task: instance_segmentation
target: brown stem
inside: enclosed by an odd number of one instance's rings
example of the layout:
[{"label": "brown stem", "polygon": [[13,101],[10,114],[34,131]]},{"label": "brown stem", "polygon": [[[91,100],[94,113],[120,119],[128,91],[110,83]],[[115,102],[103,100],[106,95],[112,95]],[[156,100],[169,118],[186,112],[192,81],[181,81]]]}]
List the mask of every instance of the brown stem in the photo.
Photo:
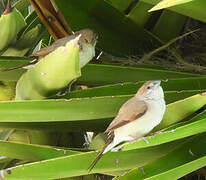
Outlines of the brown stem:
[{"label": "brown stem", "polygon": [[3,13],[2,14],[4,15],[9,14],[12,10],[11,3],[10,5],[10,0],[8,0],[7,7]]}]

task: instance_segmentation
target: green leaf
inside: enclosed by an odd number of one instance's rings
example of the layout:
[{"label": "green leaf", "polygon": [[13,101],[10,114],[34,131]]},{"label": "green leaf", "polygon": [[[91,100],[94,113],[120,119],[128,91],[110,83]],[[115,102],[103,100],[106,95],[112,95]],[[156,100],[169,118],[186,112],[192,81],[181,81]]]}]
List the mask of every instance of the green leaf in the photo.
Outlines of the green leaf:
[{"label": "green leaf", "polygon": [[114,180],[129,180],[133,179],[142,180],[166,180],[164,179],[170,180],[177,179],[198,169],[205,166],[206,161],[206,157],[205,148],[206,148],[205,133],[197,136],[182,146],[171,152],[165,156],[143,167],[142,170],[136,169],[133,170],[129,172],[123,176],[122,177],[114,178]]},{"label": "green leaf", "polygon": [[149,13],[151,11],[159,10],[165,8],[171,7],[174,6],[179,5],[193,1],[195,0],[163,0],[160,2],[151,9],[150,9]]},{"label": "green leaf", "polygon": [[[171,79],[167,81],[162,80],[161,85],[163,87],[165,94],[165,98],[167,103],[171,103],[180,99],[183,99],[190,96],[206,91],[206,78],[204,77],[197,77],[192,78],[189,78]],[[65,99],[73,98],[94,97],[106,96],[127,95],[134,95],[144,82],[141,81],[137,83],[124,83],[109,85],[90,88],[82,90],[78,90],[70,92],[64,96],[56,97],[59,98],[67,98]]]},{"label": "green leaf", "polygon": [[145,27],[145,26],[149,19],[152,15],[154,13],[148,13],[148,10],[152,8],[152,5],[147,3],[141,2],[143,1],[138,1],[134,8],[131,11],[128,15],[128,19],[129,17],[130,19],[141,27]]},{"label": "green leaf", "polygon": [[[41,129],[57,130],[59,129],[68,131],[74,129],[77,131],[97,131],[104,130],[107,126],[111,119],[116,116],[117,113],[122,104],[128,100],[131,96],[116,96],[112,97],[106,96],[108,97],[86,98],[80,98],[67,100],[63,99],[38,101],[24,101],[0,102],[0,127],[20,128]],[[182,120],[186,117],[190,115],[199,109],[205,104],[206,100],[206,96],[202,95],[196,95],[176,102],[171,104],[167,105],[167,109],[162,122],[156,129],[160,129],[168,126]]]},{"label": "green leaf", "polygon": [[[19,69],[11,71],[3,71],[6,69],[10,67],[18,66],[23,64],[28,63],[28,58],[20,57],[6,57],[0,56],[0,80],[3,81],[17,81],[26,70],[24,69]],[[31,60],[30,57],[29,60]]]},{"label": "green leaf", "polygon": [[[168,91],[164,92],[166,104],[172,103],[179,100],[184,99],[193,95],[198,94],[204,93],[206,90],[183,90],[181,91]],[[93,92],[92,90],[94,89],[89,89],[88,91],[84,90],[80,91],[74,91],[74,93],[72,93],[72,92],[64,96],[57,96],[54,98],[64,98],[62,99],[67,98],[65,99],[74,98],[78,98],[93,97],[110,96],[109,94],[107,95],[103,95],[108,92],[109,89],[105,88],[99,88],[102,90],[106,90],[103,92],[104,91],[97,93],[96,92],[96,88]],[[122,92],[112,91],[111,95],[114,96],[121,95],[121,93],[123,93],[128,94],[124,92]],[[130,98],[131,97],[135,94],[130,94]]]},{"label": "green leaf", "polygon": [[20,179],[22,180],[31,178],[36,179],[54,179],[58,178],[78,176],[93,173],[101,173],[118,170],[126,170],[138,166],[142,166],[143,164],[151,162],[163,156],[180,145],[186,141],[176,141],[172,143],[136,150],[127,151],[121,152],[112,152],[106,153],[103,157],[91,172],[88,172],[88,168],[91,162],[97,154],[96,152],[88,152],[70,156],[66,156],[33,163],[26,164],[15,167],[10,169],[11,173],[9,175],[5,169],[4,174],[5,179]]},{"label": "green leaf", "polygon": [[[138,26],[134,23],[122,13],[116,9],[111,5],[105,1],[99,0],[89,0],[85,1],[77,0],[62,0],[60,1],[55,1],[60,10],[63,14],[65,18],[69,23],[72,29],[75,31],[82,29],[86,27],[93,29],[98,33],[99,37],[97,46],[107,52],[111,54],[120,55],[136,54],[144,49],[144,51],[152,48],[156,45],[161,43],[153,35],[141,27]],[[119,28],[121,27],[128,27],[126,28]]]},{"label": "green leaf", "polygon": [[[77,99],[65,100],[55,100],[33,101],[24,101],[0,102],[0,111],[1,115],[0,118],[1,124],[0,122],[1,127],[7,127],[9,126],[25,128],[25,127],[36,128],[47,128],[51,130],[55,130],[59,129],[68,131],[75,128],[76,131],[81,130],[95,130],[93,131],[99,130],[107,126],[109,119],[115,116],[118,111],[120,107],[128,98],[128,96],[118,96],[120,97],[94,98]],[[7,112],[12,109],[12,114]],[[25,122],[23,124],[20,122]],[[83,125],[83,121],[85,124]]]},{"label": "green leaf", "polygon": [[[186,16],[184,16],[178,13],[176,13],[172,11],[168,10],[164,10],[161,14],[159,18],[152,31],[152,33],[156,35],[158,37],[164,42],[167,42],[173,39],[174,39],[179,36],[181,31],[184,27],[186,18]],[[168,19],[170,19],[170,23],[168,23]]]},{"label": "green leaf", "polygon": [[24,16],[24,17],[28,15],[28,8],[30,4],[29,0],[19,0],[15,2],[14,7],[21,12]]},{"label": "green leaf", "polygon": [[13,133],[14,130],[13,129],[10,129],[6,130],[0,130],[0,140],[4,140],[4,141],[8,140],[9,136]]},{"label": "green leaf", "polygon": [[[174,169],[172,169],[166,172],[167,173],[160,174],[154,177],[149,178],[147,179],[154,180],[158,180],[163,179],[161,180],[167,179],[169,180],[170,179],[172,180],[174,177],[177,178],[177,179],[182,177],[188,174],[205,166],[206,162],[206,156],[203,156],[203,157],[196,159],[195,160],[188,163],[183,164],[183,165],[178,167]],[[173,176],[173,178],[170,177]]]},{"label": "green leaf", "polygon": [[15,95],[15,89],[13,87],[4,85],[0,85],[0,101],[7,101],[13,99]]},{"label": "green leaf", "polygon": [[[173,11],[195,19],[199,20],[203,22],[206,22],[206,10],[205,12],[206,1],[204,0],[182,0],[182,2],[187,1],[187,3],[180,4],[176,6],[169,7],[168,9]],[[161,1],[162,0],[140,0],[142,1],[151,4],[155,5]],[[175,2],[177,2],[177,0],[172,0]]]},{"label": "green leaf", "polygon": [[120,11],[123,12],[126,10],[127,10],[127,9],[133,1],[134,0],[126,0],[128,1],[122,0],[107,0],[107,2]]},{"label": "green leaf", "polygon": [[76,151],[68,150],[56,147],[46,146],[41,145],[27,144],[16,142],[0,141],[0,146],[1,146],[0,150],[0,154],[3,156],[4,156],[16,159],[31,161],[36,161],[49,159],[57,157],[73,155],[81,153]]},{"label": "green leaf", "polygon": [[[27,24],[27,26],[25,27],[23,32],[21,32],[25,34],[26,33],[37,26],[38,24],[42,24],[40,19],[36,13],[37,12],[33,11],[25,18],[25,20]],[[47,29],[44,27],[43,25],[44,29]]]},{"label": "green leaf", "polygon": [[[64,88],[74,79],[80,76],[81,74],[79,63],[79,46],[77,45],[79,38],[79,36],[72,41],[68,42],[65,46],[57,48],[57,49],[48,55],[43,58],[42,60],[35,64],[35,66],[22,75],[20,79],[18,80],[16,88],[16,100],[23,100],[40,99],[44,99],[50,96],[56,94],[60,90]],[[61,61],[58,60],[61,59]]]},{"label": "green leaf", "polygon": [[165,70],[161,70],[154,67],[154,68],[133,67],[119,66],[109,65],[105,65],[89,64],[82,69],[82,75],[78,80],[79,84],[96,85],[101,85],[117,83],[128,82],[134,82],[147,80],[168,79],[180,78],[193,77],[200,77],[201,75],[189,73],[171,71]]},{"label": "green leaf", "polygon": [[12,134],[11,132],[7,140],[10,141],[26,143],[39,144],[44,144],[42,145],[48,144],[53,145],[51,144],[55,144],[57,140],[54,137],[56,136],[51,136],[53,135],[49,132],[34,130],[27,131],[23,130],[19,130],[13,129],[13,130]]},{"label": "green leaf", "polygon": [[5,169],[7,166],[8,168],[8,166],[12,161],[13,159],[1,156],[0,159],[0,169]]},{"label": "green leaf", "polygon": [[167,127],[173,124],[182,120],[192,114],[198,110],[206,104],[206,95],[205,93],[203,94],[198,94],[190,97],[183,100],[177,101],[168,105],[167,106],[166,111],[163,118],[162,122],[155,128],[154,127],[154,131]]},{"label": "green leaf", "polygon": [[[150,68],[142,67],[131,67],[125,66],[105,65],[93,64],[89,64],[85,66],[85,67],[81,69],[82,73],[82,76],[78,79],[78,83],[80,84],[93,85],[91,86],[97,85],[101,85],[126,82],[134,82],[147,80],[166,79],[182,78],[193,77],[203,77],[202,75],[190,73],[170,71],[166,70],[162,70],[155,67],[148,67]],[[9,57],[4,57],[0,56],[0,80],[14,81],[18,80],[20,76],[26,70],[22,69],[11,71],[6,71],[2,72],[1,69],[3,70],[8,68],[27,63],[33,59],[29,58]]]},{"label": "green leaf", "polygon": [[8,47],[1,55],[4,56],[24,56],[30,51],[35,48],[38,43],[40,40],[42,36],[45,32],[45,28],[39,24],[40,25],[38,25],[26,33],[21,36],[16,43],[13,44]]},{"label": "green leaf", "polygon": [[22,28],[26,26],[26,22],[25,22],[23,17],[21,13],[15,9],[12,10],[12,11],[6,14],[2,14],[0,18],[0,28],[1,26],[0,37],[1,41],[0,46],[0,51],[1,51],[8,46],[11,42],[11,41],[15,39]]}]

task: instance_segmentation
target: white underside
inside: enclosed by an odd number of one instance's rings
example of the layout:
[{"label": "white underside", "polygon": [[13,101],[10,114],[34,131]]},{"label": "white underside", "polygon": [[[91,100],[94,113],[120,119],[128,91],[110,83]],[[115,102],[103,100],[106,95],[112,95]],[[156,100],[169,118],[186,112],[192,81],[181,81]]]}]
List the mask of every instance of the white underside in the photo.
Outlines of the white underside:
[{"label": "white underside", "polygon": [[82,49],[84,50],[80,51],[79,56],[80,54],[80,61],[79,59],[80,63],[80,68],[84,67],[91,59],[92,61],[92,59],[95,55],[95,47],[91,45],[86,45],[89,47]]},{"label": "white underside", "polygon": [[165,104],[164,99],[162,99],[158,101],[150,100],[147,102],[148,108],[147,112],[141,117],[136,120],[121,127],[114,130],[114,139],[112,143],[108,146],[107,147],[104,152],[105,153],[109,151],[114,147],[120,143],[126,141],[131,141],[142,137],[149,133],[152,129],[160,123],[163,117],[165,110]]}]

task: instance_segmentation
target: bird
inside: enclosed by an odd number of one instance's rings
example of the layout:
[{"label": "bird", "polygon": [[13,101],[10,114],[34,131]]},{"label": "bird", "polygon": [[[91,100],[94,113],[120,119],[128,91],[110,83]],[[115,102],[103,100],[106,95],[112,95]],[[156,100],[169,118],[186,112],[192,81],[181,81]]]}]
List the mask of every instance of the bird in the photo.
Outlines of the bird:
[{"label": "bird", "polygon": [[57,40],[51,45],[43,48],[29,56],[34,58],[36,58],[35,59],[25,64],[9,68],[4,71],[7,71],[22,68],[29,69],[35,66],[33,65],[37,63],[41,60],[41,59],[61,46],[65,46],[67,42],[68,42],[74,39],[80,35],[81,35],[78,43],[79,47],[79,56],[80,68],[84,67],[95,55],[95,48],[97,41],[98,36],[93,30],[89,29],[83,29],[79,31],[78,31],[71,35]]},{"label": "bird", "polygon": [[116,146],[121,143],[127,141],[134,141],[138,139],[142,138],[146,135],[155,127],[162,121],[164,113],[166,108],[163,89],[162,89],[160,80],[155,80],[153,81],[149,81],[145,82],[137,92],[134,97],[125,102],[121,107],[117,115],[110,124],[107,128],[104,133],[108,135],[108,137],[104,146],[100,152],[98,153],[96,157],[89,166],[88,170],[91,171],[102,156],[104,154],[111,150]]}]

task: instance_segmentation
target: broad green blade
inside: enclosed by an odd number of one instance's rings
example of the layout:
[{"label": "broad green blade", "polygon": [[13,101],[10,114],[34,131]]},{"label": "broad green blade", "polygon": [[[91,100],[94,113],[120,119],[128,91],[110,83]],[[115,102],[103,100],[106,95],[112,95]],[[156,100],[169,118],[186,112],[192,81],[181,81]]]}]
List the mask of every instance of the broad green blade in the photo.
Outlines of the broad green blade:
[{"label": "broad green blade", "polygon": [[21,36],[20,39],[13,44],[8,47],[1,55],[4,56],[20,56],[18,57],[24,56],[30,51],[34,49],[42,37],[45,32],[45,28],[42,25],[38,24],[38,25],[26,33]]},{"label": "broad green blade", "polygon": [[91,172],[88,171],[88,167],[97,154],[96,152],[88,152],[70,156],[66,156],[27,164],[18,166],[11,169],[11,173],[9,175],[5,169],[4,173],[5,179],[19,179],[23,180],[30,179],[54,179],[58,178],[78,176],[93,173],[102,173],[111,171],[124,170],[135,167],[140,166],[153,161],[163,156],[174,149],[175,149],[182,144],[187,142],[182,140],[180,141],[176,141],[172,143],[141,149],[122,152],[112,152],[106,153],[95,167]]},{"label": "broad green blade", "polygon": [[[0,127],[20,128],[43,129],[56,130],[60,129],[70,131],[68,130],[83,131],[97,131],[105,129],[112,118],[115,117],[119,109],[123,103],[131,97],[129,96],[106,96],[108,97],[86,98],[81,98],[66,100],[67,99],[36,101],[24,101],[0,102]],[[206,102],[206,95],[195,95],[168,105],[162,122],[156,129],[161,129],[182,120],[186,117],[190,115],[202,107]]]},{"label": "broad green blade", "polygon": [[[36,63],[34,67],[30,69],[25,73],[24,73],[18,81],[16,87],[16,95],[15,100],[24,100],[45,99],[57,93],[68,85],[72,80],[77,78],[81,76],[81,72],[79,60],[79,47],[78,43],[80,35],[73,40],[68,42],[67,42],[65,46],[58,47],[56,50],[46,56],[41,60]],[[58,60],[61,59],[61,61]]]},{"label": "broad green blade", "polygon": [[0,56],[0,81],[17,81],[26,70],[24,69],[20,69],[9,71],[3,71],[6,70],[8,68],[17,66],[27,63],[31,60],[32,60],[31,58],[17,57],[6,57]]},{"label": "broad green blade", "polygon": [[206,94],[204,93],[200,94],[198,94],[187,98],[183,100],[177,101],[173,103],[167,105],[167,108],[162,121],[155,129],[154,127],[154,131],[167,127],[182,120],[192,114],[198,110],[206,104]]},{"label": "broad green blade", "polygon": [[[164,93],[166,104],[172,103],[179,100],[184,99],[191,96],[196,94],[200,94],[206,92],[206,88],[205,90],[191,90],[173,91],[165,91]],[[83,89],[83,92],[79,91],[76,91],[72,93],[70,93],[64,96],[58,96],[55,98],[67,98],[65,99],[73,98],[77,98],[94,97],[110,96],[109,94],[105,94],[111,89],[104,88],[94,89],[94,92],[93,89],[94,88],[90,89],[88,90],[90,91],[84,91]],[[135,93],[129,94],[131,93],[127,93],[127,91],[112,91],[111,95],[114,96],[120,95],[125,93],[125,95],[130,95],[130,97],[134,96]],[[99,90],[106,90],[100,92]],[[129,88],[128,91],[130,91]]]},{"label": "broad green blade", "polygon": [[140,169],[135,169],[129,172],[123,176],[116,178],[113,179],[115,180],[129,180],[133,179],[138,180],[170,180],[177,179],[198,169],[205,166],[206,160],[206,151],[205,153],[206,144],[205,133],[197,136],[182,146],[171,152],[165,156],[151,163],[144,166]]},{"label": "broad green blade", "polygon": [[101,85],[117,83],[128,82],[134,82],[147,80],[168,79],[180,78],[191,77],[200,77],[201,75],[189,73],[171,71],[163,70],[158,69],[154,67],[154,68],[131,67],[123,66],[105,65],[89,64],[82,69],[82,75],[78,80],[79,84],[97,85]]},{"label": "broad green blade", "polygon": [[149,19],[152,15],[153,13],[148,12],[148,10],[152,8],[152,5],[147,3],[141,2],[143,1],[138,1],[134,8],[131,11],[128,15],[128,19],[129,17],[130,19],[141,27],[145,27],[145,26]]},{"label": "broad green blade", "polygon": [[[165,93],[165,98],[167,103],[170,103],[187,97],[196,94],[206,91],[206,78],[204,77],[197,77],[192,78],[182,78],[178,79],[164,80],[161,82],[161,86],[162,86]],[[63,96],[57,98],[67,98],[65,99],[74,98],[93,97],[106,96],[127,95],[134,95],[144,82],[141,81],[137,83],[123,83],[110,85],[102,86],[80,90],[73,91]]]},{"label": "broad green blade", "polygon": [[14,8],[9,13],[3,14],[0,17],[0,27],[1,25],[0,37],[1,41],[0,46],[0,51],[1,51],[8,47],[9,44],[16,38],[17,38],[18,33],[26,26],[26,22],[25,22],[24,18],[20,12]]},{"label": "broad green blade", "polygon": [[0,150],[0,154],[7,157],[17,159],[31,161],[36,161],[49,159],[57,157],[73,155],[81,153],[76,151],[68,150],[56,147],[39,145],[30,144],[18,143],[16,142],[0,141],[0,146],[1,146]]},{"label": "broad green blade", "polygon": [[[190,0],[192,1],[187,0],[187,3],[184,3],[174,6],[168,8],[168,9],[173,11],[195,19],[199,20],[203,22],[206,22],[206,10],[205,12],[206,1],[204,0]],[[161,0],[140,0],[146,3],[152,4],[154,5],[158,4]],[[175,2],[177,2],[177,0],[172,0]],[[171,0],[169,1],[173,2]],[[183,2],[183,0],[181,1]],[[184,1],[186,2],[186,0]]]},{"label": "broad green blade", "polygon": [[[159,18],[152,31],[152,33],[156,35],[158,37],[164,42],[167,42],[176,38],[179,36],[181,32],[184,27],[187,17],[175,12],[168,10],[164,10],[161,14]],[[168,18],[170,21],[170,23],[168,23]]]},{"label": "broad green blade", "polygon": [[133,0],[126,0],[128,1],[122,0],[105,0],[115,8],[119,10],[120,12],[124,13],[131,4],[132,2],[133,4]]},{"label": "broad green blade", "polygon": [[163,179],[171,180],[169,179],[173,180],[174,177],[177,178],[177,179],[182,177],[192,172],[201,168],[205,167],[206,161],[206,155],[188,163],[183,164],[182,166],[177,166],[179,167],[170,170],[165,173],[159,174],[153,177],[151,177],[144,180],[165,180]]},{"label": "broad green blade", "polygon": [[174,6],[179,5],[193,1],[195,0],[163,0],[160,2],[151,9],[150,8],[149,12],[162,9],[165,8],[171,7]]},{"label": "broad green blade", "polygon": [[[72,29],[75,31],[85,28],[85,27],[93,29],[98,33],[99,37],[97,46],[105,51],[115,55],[122,55],[124,56],[130,54],[136,54],[140,52],[149,50],[156,45],[161,43],[150,33],[141,27],[140,27],[133,22],[122,13],[116,9],[110,4],[105,1],[99,0],[89,0],[85,1],[77,0],[62,0],[60,1],[55,1],[60,10],[63,14],[65,18],[69,23]],[[120,28],[125,27],[127,28]]]},{"label": "broad green blade", "polygon": [[[193,77],[203,77],[202,75],[190,73],[170,71],[166,70],[161,70],[156,67],[145,68],[143,67],[130,67],[124,66],[106,65],[92,64],[88,64],[83,68],[81,69],[82,73],[82,76],[78,79],[78,83],[80,84],[93,85],[91,86],[97,85],[101,85],[117,83],[122,82],[134,82],[147,80],[166,79],[182,78]],[[0,80],[13,81],[17,81],[20,77],[25,71],[24,69],[20,69],[12,71],[6,71],[2,72],[1,69],[3,70],[12,67],[19,65],[28,63],[28,62],[34,60],[30,58],[8,57],[1,57],[0,55]]]}]

